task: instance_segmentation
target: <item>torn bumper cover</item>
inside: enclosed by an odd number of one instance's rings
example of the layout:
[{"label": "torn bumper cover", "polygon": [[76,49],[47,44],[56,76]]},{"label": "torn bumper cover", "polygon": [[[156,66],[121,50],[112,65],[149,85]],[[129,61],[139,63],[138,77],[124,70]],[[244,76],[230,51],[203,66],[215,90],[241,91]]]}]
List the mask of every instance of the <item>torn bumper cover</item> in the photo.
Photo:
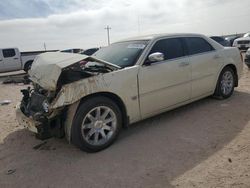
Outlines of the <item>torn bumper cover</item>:
[{"label": "torn bumper cover", "polygon": [[54,136],[59,138],[64,136],[64,130],[62,129],[62,125],[59,118],[50,119],[46,119],[46,118],[38,120],[34,120],[32,116],[28,117],[22,111],[19,104],[18,106],[17,104],[16,111],[16,118],[19,124],[25,128],[26,128],[32,132],[35,133],[37,138],[42,140],[50,138]]},{"label": "torn bumper cover", "polygon": [[37,92],[38,88],[32,89],[28,88],[20,91],[23,93],[23,98],[21,102],[17,107],[16,110],[16,118],[20,125],[21,125],[33,132],[36,133],[37,138],[42,139],[46,139],[52,137],[52,136],[61,137],[64,135],[64,131],[62,129],[62,125],[61,121],[64,119],[60,117],[63,116],[63,110],[58,109],[50,112],[49,111],[47,104],[47,98],[45,94],[42,94],[44,91],[40,89],[38,90],[42,93]]},{"label": "torn bumper cover", "polygon": [[31,132],[38,133],[38,129],[37,127],[41,126],[41,122],[36,121],[31,118],[27,117],[21,110],[20,108],[20,104],[19,103],[16,107],[16,118],[19,124],[24,127],[30,130]]},{"label": "torn bumper cover", "polygon": [[17,104],[16,111],[16,118],[19,124],[25,128],[26,128],[32,132],[35,133],[37,138],[42,140],[50,138],[54,136],[59,138],[64,136],[64,132],[62,128],[62,126],[59,119],[57,118],[50,120],[45,118],[40,120],[34,120],[33,117],[27,117],[22,111],[19,104],[18,106]]}]

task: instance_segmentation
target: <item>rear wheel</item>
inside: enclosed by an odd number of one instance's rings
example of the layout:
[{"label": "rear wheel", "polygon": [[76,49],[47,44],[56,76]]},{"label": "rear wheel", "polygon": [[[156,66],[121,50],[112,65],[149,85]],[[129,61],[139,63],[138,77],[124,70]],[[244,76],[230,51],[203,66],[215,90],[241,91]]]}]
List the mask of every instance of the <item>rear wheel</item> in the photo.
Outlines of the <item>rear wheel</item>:
[{"label": "rear wheel", "polygon": [[94,97],[89,99],[82,103],[78,109],[73,122],[72,129],[72,143],[78,147],[82,150],[89,152],[96,152],[106,148],[112,144],[117,137],[121,127],[122,123],[122,118],[121,113],[119,108],[113,101],[108,98],[104,97]]},{"label": "rear wheel", "polygon": [[229,67],[225,67],[222,71],[217,82],[216,90],[215,91],[214,96],[218,97],[220,99],[224,99],[228,98],[232,95],[234,91],[235,81],[236,77],[234,71]]}]

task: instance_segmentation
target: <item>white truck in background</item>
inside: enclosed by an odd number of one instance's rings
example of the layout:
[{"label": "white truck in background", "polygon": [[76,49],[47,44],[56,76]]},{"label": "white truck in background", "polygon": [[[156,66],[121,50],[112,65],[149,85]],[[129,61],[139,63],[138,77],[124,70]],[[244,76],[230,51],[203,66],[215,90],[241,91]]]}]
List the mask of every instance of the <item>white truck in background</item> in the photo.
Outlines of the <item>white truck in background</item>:
[{"label": "white truck in background", "polygon": [[14,71],[23,70],[27,72],[30,68],[36,56],[37,55],[38,55],[45,52],[54,52],[58,50],[44,51],[36,51],[24,52],[20,52],[18,48],[0,48],[0,73]]},{"label": "white truck in background", "polygon": [[243,51],[247,51],[250,47],[250,32],[248,33],[246,33],[243,37],[239,38],[238,37],[235,41],[234,39],[233,46],[233,47],[237,47],[239,50]]}]

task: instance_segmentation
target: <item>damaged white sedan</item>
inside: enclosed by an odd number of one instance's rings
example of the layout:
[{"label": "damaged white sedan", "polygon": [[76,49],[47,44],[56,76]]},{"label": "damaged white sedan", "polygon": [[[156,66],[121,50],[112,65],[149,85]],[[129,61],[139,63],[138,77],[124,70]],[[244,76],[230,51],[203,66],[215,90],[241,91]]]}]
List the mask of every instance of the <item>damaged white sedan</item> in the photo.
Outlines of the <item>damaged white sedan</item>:
[{"label": "damaged white sedan", "polygon": [[238,84],[238,80],[243,66],[240,53],[237,48],[225,48],[212,40],[202,35],[194,34],[174,34],[170,35],[155,35],[135,38],[118,42],[99,50],[91,57],[83,55],[56,52],[39,55],[36,59],[29,73],[34,87],[22,90],[23,98],[16,111],[18,122],[37,134],[37,138],[44,139],[54,136],[59,137],[65,137],[72,143],[84,151],[93,152],[99,151],[111,145],[117,137],[121,128],[138,121],[211,95],[221,99],[229,98]]}]

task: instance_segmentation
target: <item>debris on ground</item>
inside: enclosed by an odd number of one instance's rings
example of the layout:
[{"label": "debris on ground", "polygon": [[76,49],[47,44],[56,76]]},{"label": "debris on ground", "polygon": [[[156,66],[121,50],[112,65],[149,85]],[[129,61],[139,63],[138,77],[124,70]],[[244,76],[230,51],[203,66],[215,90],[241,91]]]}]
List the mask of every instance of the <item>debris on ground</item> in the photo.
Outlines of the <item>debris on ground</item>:
[{"label": "debris on ground", "polygon": [[44,142],[43,142],[33,147],[33,149],[38,150],[39,149],[47,143],[46,141]]},{"label": "debris on ground", "polygon": [[2,100],[4,101],[0,101],[0,105],[7,105],[11,103],[11,100]]},{"label": "debris on ground", "polygon": [[6,175],[10,175],[16,172],[16,169],[9,169],[6,173]]},{"label": "debris on ground", "polygon": [[21,77],[7,77],[3,82],[3,84],[12,84],[10,83],[18,84],[16,83],[30,84],[31,81],[30,80],[28,76],[26,75],[20,78]]},{"label": "debris on ground", "polygon": [[46,141],[44,142],[43,142],[33,147],[34,150],[56,150],[56,148],[55,148],[50,145],[48,145]]}]

